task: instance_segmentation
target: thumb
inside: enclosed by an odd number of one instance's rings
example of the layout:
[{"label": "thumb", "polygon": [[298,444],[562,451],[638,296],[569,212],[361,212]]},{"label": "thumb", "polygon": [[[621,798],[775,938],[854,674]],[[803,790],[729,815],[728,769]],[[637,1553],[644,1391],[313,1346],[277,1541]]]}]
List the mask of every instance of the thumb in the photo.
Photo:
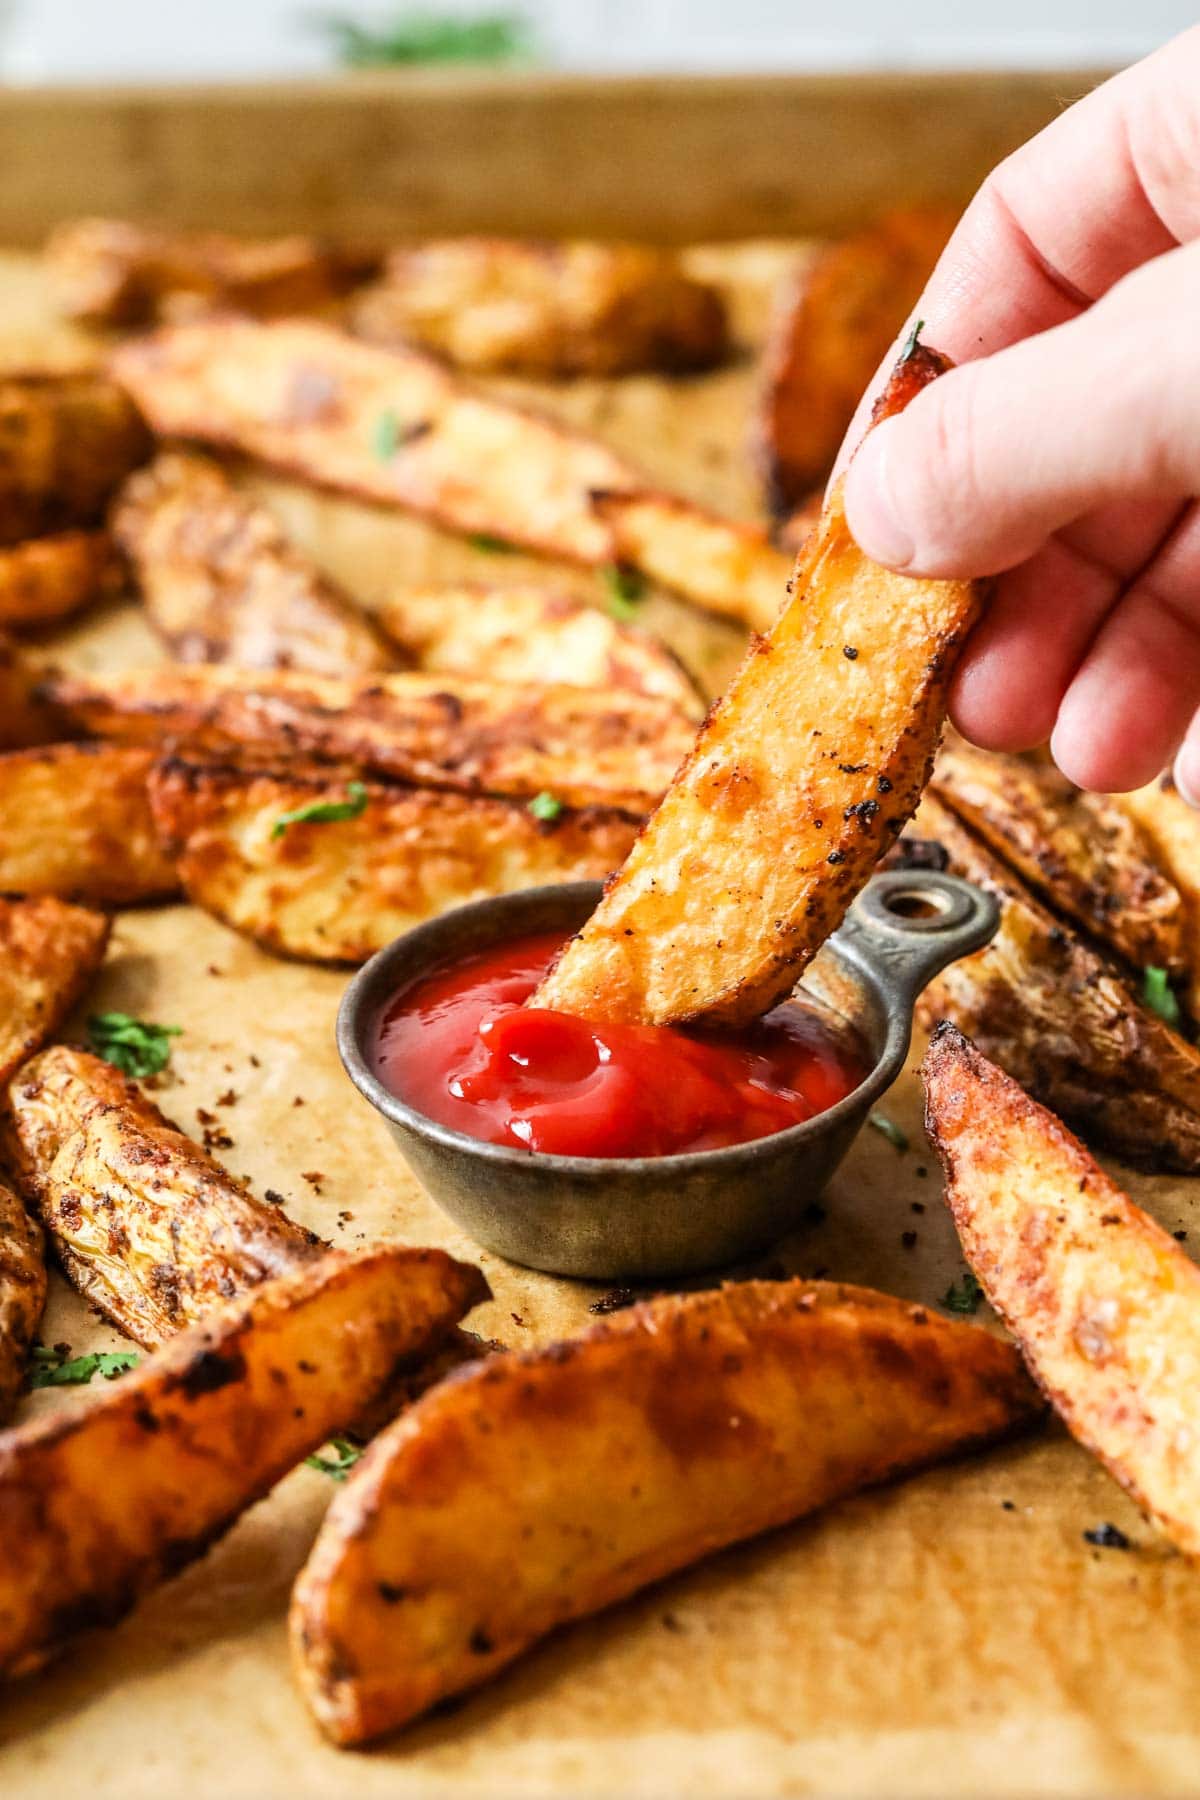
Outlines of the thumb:
[{"label": "thumb", "polygon": [[1167,253],[1124,279],[1081,317],[949,372],[917,395],[903,413],[868,432],[846,474],[845,505],[850,530],[865,553],[887,566],[920,575],[965,577],[995,574],[1026,559],[1056,530],[1107,501],[1200,493],[1200,341],[1189,325],[1200,310],[1200,243]]}]

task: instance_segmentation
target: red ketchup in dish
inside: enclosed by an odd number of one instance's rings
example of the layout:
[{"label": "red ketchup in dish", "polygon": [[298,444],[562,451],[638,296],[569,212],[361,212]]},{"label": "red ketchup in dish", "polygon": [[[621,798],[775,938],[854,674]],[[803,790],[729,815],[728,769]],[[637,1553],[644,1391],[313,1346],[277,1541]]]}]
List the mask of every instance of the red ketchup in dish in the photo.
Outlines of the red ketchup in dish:
[{"label": "red ketchup in dish", "polygon": [[826,1110],[854,1089],[866,1073],[865,1059],[848,1026],[814,1002],[788,1000],[749,1028],[707,1035],[666,1027],[588,1022],[574,1015],[524,1006],[561,947],[560,934],[524,937],[439,970],[401,990],[383,1012],[374,1047],[374,1072],[394,1095],[429,1118],[476,1139],[535,1152],[597,1157],[658,1156],[733,1145],[781,1131]]}]

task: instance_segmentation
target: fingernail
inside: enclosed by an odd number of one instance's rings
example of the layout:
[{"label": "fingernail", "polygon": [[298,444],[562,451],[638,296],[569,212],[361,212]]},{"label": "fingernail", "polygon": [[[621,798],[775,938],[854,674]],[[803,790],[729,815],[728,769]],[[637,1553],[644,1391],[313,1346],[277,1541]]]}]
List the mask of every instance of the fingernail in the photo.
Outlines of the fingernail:
[{"label": "fingernail", "polygon": [[891,434],[886,423],[872,431],[853,458],[846,476],[845,506],[848,525],[858,546],[872,559],[890,568],[902,571],[911,565],[914,555],[914,541],[897,516],[891,492],[888,460]]},{"label": "fingernail", "polygon": [[1173,777],[1176,788],[1183,799],[1193,808],[1200,809],[1200,752],[1195,745],[1185,744],[1180,750],[1175,760],[1173,771]]}]

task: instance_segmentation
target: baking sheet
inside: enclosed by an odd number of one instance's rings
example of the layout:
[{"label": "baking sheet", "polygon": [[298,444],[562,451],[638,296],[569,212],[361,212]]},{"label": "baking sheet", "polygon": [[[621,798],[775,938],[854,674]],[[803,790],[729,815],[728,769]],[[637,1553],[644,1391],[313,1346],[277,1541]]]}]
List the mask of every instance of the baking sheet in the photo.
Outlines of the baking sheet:
[{"label": "baking sheet", "polygon": [[[0,1702],[0,1782],[10,1796],[299,1800],[327,1796],[992,1795],[1186,1794],[1200,1789],[1200,1583],[1082,1451],[1056,1430],[855,1501],[721,1557],[555,1639],[475,1696],[368,1753],[336,1753],[321,1742],[287,1675],[284,1618],[288,1592],[334,1489],[325,1475],[299,1469],[198,1565],[155,1595],[119,1630],[98,1636]],[[409,1177],[382,1125],[340,1072],[332,1026],[346,974],[275,961],[194,909],[178,906],[122,914],[89,1010],[119,1008],[183,1028],[160,1101],[187,1129],[229,1089],[227,1166],[281,1192],[295,1217],[344,1245],[387,1233],[479,1260],[497,1296],[470,1323],[509,1344],[532,1345],[586,1324],[601,1289],[535,1275],[476,1251]],[[868,1129],[826,1193],[825,1218],[777,1249],[761,1267],[844,1278],[934,1303],[963,1268],[920,1129],[918,1087],[910,1069],[882,1107],[909,1136],[905,1153]],[[694,497],[748,516],[755,501],[742,446],[751,367],[671,385],[648,379],[578,384],[546,399]],[[392,582],[462,575],[507,580],[548,568],[519,555],[485,555],[418,522],[327,498],[254,476],[299,541],[369,602]],[[39,271],[16,256],[0,258],[0,366],[79,360],[92,352],[85,338],[48,322]],[[117,605],[53,640],[55,655],[78,666],[141,662],[159,653],[135,610]],[[674,601],[654,596],[644,614],[713,685],[724,677],[738,640]],[[735,285],[746,331],[759,329],[771,276],[796,250],[706,253]],[[43,1338],[81,1350],[119,1342],[56,1277]],[[1168,1226],[1200,1232],[1190,1183],[1127,1177],[1131,1192]],[[1130,1552],[1093,1549],[1081,1534],[1107,1520],[1129,1533]],[[80,1392],[57,1388],[30,1398],[28,1410],[78,1403]],[[562,568],[552,578],[594,596],[595,577]]]}]

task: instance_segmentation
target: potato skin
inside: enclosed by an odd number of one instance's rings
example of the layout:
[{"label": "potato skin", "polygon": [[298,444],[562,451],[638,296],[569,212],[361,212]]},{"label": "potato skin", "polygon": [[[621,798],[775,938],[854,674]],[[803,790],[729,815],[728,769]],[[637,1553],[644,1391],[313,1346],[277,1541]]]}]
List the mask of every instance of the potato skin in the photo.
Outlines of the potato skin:
[{"label": "potato skin", "polygon": [[603,878],[619,865],[639,830],[638,818],[612,809],[565,810],[552,820],[538,821],[526,802],[367,783],[365,810],[355,819],[293,824],[277,837],[274,828],[285,813],[346,799],[346,783],[316,778],[298,779],[172,759],[158,766],[149,783],[155,818],[190,900],[277,954],[328,963],[359,964],[406,929],[456,904],[541,883]]},{"label": "potato skin", "polygon": [[156,1347],[230,1297],[312,1262],[321,1254],[321,1242],[274,1206],[260,1200],[164,1117],[142,1091],[97,1056],[56,1045],[25,1065],[8,1084],[4,1120],[10,1160],[74,1286],[121,1330],[148,1349]]},{"label": "potato skin", "polygon": [[[538,989],[536,1004],[595,1018],[662,1024],[700,1020],[736,1024],[761,1014],[789,990],[816,950],[840,921],[874,865],[916,807],[937,747],[953,665],[982,599],[976,584],[917,580],[883,571],[860,553],[846,526],[839,488],[798,561],[788,604],[770,633],[757,641],[698,736],[694,749],[599,906]],[[896,369],[883,412],[939,372],[945,363],[925,347],[913,346]]]},{"label": "potato skin", "polygon": [[121,481],[149,453],[150,437],[134,405],[119,386],[101,376],[86,374],[0,377],[0,548],[31,537],[100,524],[107,500]]},{"label": "potato skin", "polygon": [[200,1555],[250,1505],[334,1431],[369,1405],[402,1365],[431,1351],[488,1291],[480,1273],[438,1251],[382,1247],[358,1256],[332,1254],[217,1310],[117,1381],[97,1384],[76,1407],[45,1415],[0,1434],[0,1672],[10,1677],[37,1668],[80,1631],[117,1622],[144,1593]]},{"label": "potato skin", "polygon": [[688,275],[672,253],[634,244],[571,241],[554,243],[483,238],[455,238],[401,248],[389,255],[382,280],[357,298],[351,309],[352,326],[361,336],[380,344],[421,344],[460,368],[486,372],[512,372],[544,377],[609,376],[640,371],[676,372],[709,368],[728,352],[728,331],[724,305],[716,289]]},{"label": "potato skin", "polygon": [[1066,1128],[947,1023],[935,1033],[924,1062],[927,1129],[947,1172],[947,1198],[968,1260],[1065,1424],[1188,1556],[1200,1556],[1200,1483],[1194,1449],[1200,1429],[1200,1270],[1172,1239],[1113,1183]]},{"label": "potato skin", "polygon": [[119,587],[122,574],[108,532],[75,530],[27,540],[0,551],[0,629],[18,631],[36,629],[56,624]]},{"label": "potato skin", "polygon": [[158,844],[146,784],[155,758],[153,750],[99,743],[64,743],[0,755],[0,892],[53,896],[105,906],[123,906],[169,898],[179,890],[177,872]]},{"label": "potato skin", "polygon": [[107,915],[47,897],[28,899],[0,899],[0,1086],[58,1030],[88,986],[104,958],[110,933],[110,921]]},{"label": "potato skin", "polygon": [[986,1333],[870,1290],[797,1281],[736,1283],[712,1292],[667,1297],[623,1311],[575,1340],[479,1364],[433,1389],[378,1439],[334,1502],[294,1593],[290,1630],[297,1676],[319,1724],[339,1744],[362,1742],[413,1718],[440,1698],[480,1683],[553,1628],[593,1612],[730,1543],[789,1521],[846,1494],[986,1441],[1034,1419],[1041,1408],[1012,1347]]},{"label": "potato skin", "polygon": [[612,528],[615,560],[632,566],[702,609],[730,619],[754,631],[770,631],[787,599],[791,559],[771,545],[759,528],[729,520],[670,494],[646,491],[599,493],[594,496],[596,511]]},{"label": "potato skin", "polygon": [[0,1181],[0,1423],[8,1422],[24,1382],[28,1354],[37,1336],[46,1299],[47,1283],[43,1235],[26,1211],[19,1197],[4,1183]]},{"label": "potato skin", "polygon": [[237,489],[218,463],[197,453],[163,452],[125,483],[115,501],[111,520],[114,537],[133,567],[149,619],[177,659],[184,662],[224,662],[251,669],[294,668],[330,675],[357,675],[393,666],[395,659],[364,614],[292,546],[268,509]]}]

